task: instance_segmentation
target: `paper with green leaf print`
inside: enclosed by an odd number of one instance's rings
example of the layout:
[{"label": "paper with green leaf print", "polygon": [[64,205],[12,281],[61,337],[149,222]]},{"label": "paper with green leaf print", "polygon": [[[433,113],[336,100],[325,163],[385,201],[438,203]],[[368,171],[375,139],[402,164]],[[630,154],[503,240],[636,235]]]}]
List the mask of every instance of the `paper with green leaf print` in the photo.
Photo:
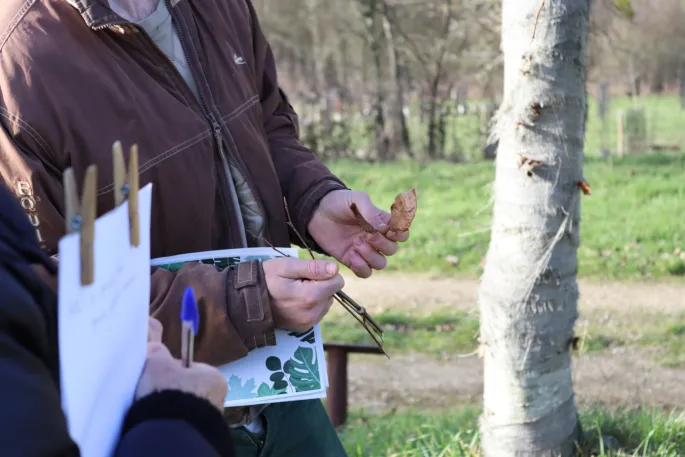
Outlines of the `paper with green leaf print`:
[{"label": "paper with green leaf print", "polygon": [[[319,398],[325,398],[328,385],[327,371],[320,328],[317,325],[307,331],[301,333],[276,330],[276,346],[254,349],[244,358],[219,367],[229,386],[229,390],[224,403],[226,407],[242,406]],[[248,248],[205,252],[154,259],[150,264],[174,272],[179,270],[186,262],[198,262],[214,266],[219,270],[253,259],[265,260],[282,256],[272,248]],[[297,257],[299,252],[293,248],[278,248],[286,256]]]}]

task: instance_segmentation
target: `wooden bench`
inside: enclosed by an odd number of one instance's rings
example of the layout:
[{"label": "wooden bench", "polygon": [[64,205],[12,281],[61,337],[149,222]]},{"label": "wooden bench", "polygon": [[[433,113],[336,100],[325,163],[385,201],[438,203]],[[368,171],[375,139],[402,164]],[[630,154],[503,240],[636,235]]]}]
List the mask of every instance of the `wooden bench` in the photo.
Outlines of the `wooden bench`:
[{"label": "wooden bench", "polygon": [[384,354],[377,346],[373,345],[344,344],[340,343],[324,343],[324,350],[328,353],[327,358],[327,369],[329,384],[326,404],[328,415],[333,425],[337,428],[345,424],[348,412],[348,376],[347,372],[348,354]]}]

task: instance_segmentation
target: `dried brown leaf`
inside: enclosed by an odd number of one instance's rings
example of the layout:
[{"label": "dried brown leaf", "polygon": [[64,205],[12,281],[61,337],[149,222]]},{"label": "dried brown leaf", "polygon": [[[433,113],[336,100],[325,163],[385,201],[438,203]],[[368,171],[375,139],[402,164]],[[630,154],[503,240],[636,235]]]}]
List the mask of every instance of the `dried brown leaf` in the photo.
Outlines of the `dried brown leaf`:
[{"label": "dried brown leaf", "polygon": [[351,203],[351,209],[355,216],[357,220],[358,225],[361,227],[364,232],[371,233],[375,233],[377,232],[374,228],[363,216],[358,209],[355,203]]},{"label": "dried brown leaf", "polygon": [[391,207],[391,217],[389,223],[390,229],[396,232],[404,232],[408,231],[415,217],[417,209],[417,198],[415,188],[407,192],[401,193],[396,197],[394,202]]}]

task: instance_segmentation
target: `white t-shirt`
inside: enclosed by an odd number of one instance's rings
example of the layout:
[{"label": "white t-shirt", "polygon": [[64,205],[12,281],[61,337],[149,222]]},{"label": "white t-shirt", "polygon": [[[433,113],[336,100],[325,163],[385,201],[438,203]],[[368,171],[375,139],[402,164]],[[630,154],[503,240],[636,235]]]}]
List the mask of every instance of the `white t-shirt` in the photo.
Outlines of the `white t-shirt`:
[{"label": "white t-shirt", "polygon": [[[133,22],[144,29],[149,36],[174,65],[194,93],[196,97],[199,97],[196,85],[189,67],[186,56],[181,45],[178,34],[169,11],[164,0],[160,0],[156,10],[150,15],[143,19]],[[116,0],[110,0],[110,6],[114,12],[127,19],[129,19],[124,8],[118,4]]]}]

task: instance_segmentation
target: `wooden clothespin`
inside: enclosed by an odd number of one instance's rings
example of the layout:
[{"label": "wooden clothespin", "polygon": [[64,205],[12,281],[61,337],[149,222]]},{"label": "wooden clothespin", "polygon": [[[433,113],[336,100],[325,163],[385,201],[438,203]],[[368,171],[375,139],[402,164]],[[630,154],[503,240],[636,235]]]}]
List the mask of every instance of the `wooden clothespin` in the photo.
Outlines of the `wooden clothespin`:
[{"label": "wooden clothespin", "polygon": [[132,246],[139,246],[140,242],[140,229],[138,207],[139,175],[138,174],[138,146],[135,144],[131,147],[130,152],[128,173],[126,169],[122,145],[118,140],[113,146],[114,189],[115,206],[119,206],[126,200],[128,200],[130,242]]},{"label": "wooden clothespin", "polygon": [[63,178],[63,183],[65,195],[66,229],[66,234],[80,232],[81,285],[88,285],[94,282],[94,242],[95,230],[97,187],[97,169],[95,165],[90,165],[86,172],[81,200],[79,199],[75,176],[72,167],[64,171]]}]

